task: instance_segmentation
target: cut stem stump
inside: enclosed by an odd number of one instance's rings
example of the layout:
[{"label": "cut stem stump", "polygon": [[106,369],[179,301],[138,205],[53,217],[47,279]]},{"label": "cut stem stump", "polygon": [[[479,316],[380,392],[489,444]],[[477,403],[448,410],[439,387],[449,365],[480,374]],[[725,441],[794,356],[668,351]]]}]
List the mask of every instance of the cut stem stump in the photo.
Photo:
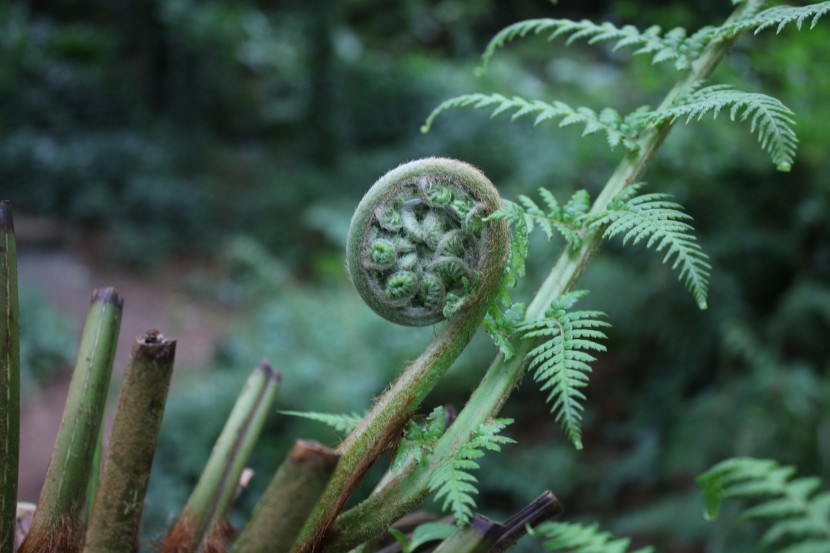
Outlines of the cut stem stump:
[{"label": "cut stem stump", "polygon": [[123,302],[111,287],[94,291],[82,338],[78,358],[69,389],[67,401],[52,456],[29,533],[20,548],[19,553],[75,553],[81,550],[84,536],[84,511],[87,487],[103,415],[120,326]]},{"label": "cut stem stump", "polygon": [[232,553],[288,553],[291,547],[328,482],[340,459],[340,454],[316,441],[298,440],[280,467],[256,507],[252,517],[232,549]]},{"label": "cut stem stump", "polygon": [[89,523],[84,553],[128,552],[133,550],[137,543],[146,492],[172,374],[176,347],[176,340],[168,340],[157,330],[153,329],[135,341],[121,390],[102,477],[96,495]]}]

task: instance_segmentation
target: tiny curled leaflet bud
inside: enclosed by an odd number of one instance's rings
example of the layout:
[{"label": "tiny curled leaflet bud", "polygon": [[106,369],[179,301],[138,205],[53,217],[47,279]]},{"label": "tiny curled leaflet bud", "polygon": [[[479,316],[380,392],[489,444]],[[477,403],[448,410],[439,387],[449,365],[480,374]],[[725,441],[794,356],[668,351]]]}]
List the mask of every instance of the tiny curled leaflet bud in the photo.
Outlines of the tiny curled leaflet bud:
[{"label": "tiny curled leaflet bud", "polygon": [[495,186],[478,170],[464,162],[440,158],[428,158],[407,163],[389,172],[376,182],[361,201],[352,220],[347,245],[347,259],[349,274],[362,297],[376,312],[396,323],[412,326],[430,325],[443,320],[446,313],[456,313],[472,302],[480,301],[483,280],[498,277],[503,269],[506,241],[510,234],[504,221],[483,221],[487,216],[503,206]]}]

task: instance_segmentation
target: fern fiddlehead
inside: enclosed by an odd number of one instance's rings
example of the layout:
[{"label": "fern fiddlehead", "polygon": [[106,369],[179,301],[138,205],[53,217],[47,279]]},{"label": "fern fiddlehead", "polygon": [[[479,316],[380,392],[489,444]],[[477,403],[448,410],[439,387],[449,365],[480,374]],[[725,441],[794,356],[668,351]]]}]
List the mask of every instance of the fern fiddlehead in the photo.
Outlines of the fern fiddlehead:
[{"label": "fern fiddlehead", "polygon": [[480,171],[463,162],[440,158],[428,158],[407,163],[389,172],[370,189],[359,205],[352,222],[347,247],[348,264],[351,278],[367,303],[386,318],[407,325],[427,325],[447,318],[435,338],[388,389],[376,399],[366,415],[337,449],[342,456],[335,473],[294,547],[294,553],[318,551],[324,534],[358,482],[386,447],[396,439],[421,402],[465,347],[483,320],[496,295],[503,276],[510,244],[509,227],[504,220],[484,220],[503,205],[495,187]]},{"label": "fern fiddlehead", "polygon": [[352,220],[347,246],[348,266],[353,283],[365,301],[379,314],[396,323],[413,326],[421,326],[437,323],[477,298],[479,289],[485,289],[483,281],[489,270],[501,262],[500,254],[490,255],[488,244],[493,234],[502,232],[502,228],[485,225],[482,218],[500,208],[501,202],[497,191],[486,177],[473,167],[459,161],[434,158],[407,163],[391,171],[376,182],[360,203]]}]

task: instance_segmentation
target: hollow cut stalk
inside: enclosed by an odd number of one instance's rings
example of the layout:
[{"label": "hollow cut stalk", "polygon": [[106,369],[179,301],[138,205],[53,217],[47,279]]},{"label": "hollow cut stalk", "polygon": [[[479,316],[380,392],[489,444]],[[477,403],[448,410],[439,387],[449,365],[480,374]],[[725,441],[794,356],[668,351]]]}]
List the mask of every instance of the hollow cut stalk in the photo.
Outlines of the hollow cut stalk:
[{"label": "hollow cut stalk", "polygon": [[18,553],[41,553],[51,552],[74,553],[81,550],[84,532],[83,514],[90,471],[102,420],[120,326],[123,302],[112,288],[102,288],[94,292],[81,341],[78,358],[71,381],[66,405],[47,473],[29,533]]},{"label": "hollow cut stalk", "polygon": [[20,374],[19,325],[19,311],[15,236],[11,203],[3,200],[0,204],[0,436],[0,519],[0,552],[12,551],[15,537],[19,460]]},{"label": "hollow cut stalk", "polygon": [[89,521],[84,553],[102,553],[134,550],[137,543],[146,492],[172,374],[176,347],[176,340],[167,340],[158,330],[152,329],[135,341],[120,394],[103,471]]},{"label": "hollow cut stalk", "polygon": [[186,553],[219,550],[219,545],[210,540],[224,540],[223,524],[243,472],[276,395],[281,376],[263,361],[255,369],[246,382],[211,453],[204,470],[179,518],[168,534],[161,548],[161,553]]},{"label": "hollow cut stalk", "polygon": [[532,502],[516,513],[503,523],[504,529],[494,546],[487,553],[501,553],[507,550],[526,534],[528,529],[548,520],[555,519],[562,515],[563,511],[562,505],[552,492],[546,490]]},{"label": "hollow cut stalk", "polygon": [[251,518],[233,547],[232,553],[288,553],[293,543],[332,475],[340,459],[340,454],[317,442],[299,439],[279,468],[255,509]]}]

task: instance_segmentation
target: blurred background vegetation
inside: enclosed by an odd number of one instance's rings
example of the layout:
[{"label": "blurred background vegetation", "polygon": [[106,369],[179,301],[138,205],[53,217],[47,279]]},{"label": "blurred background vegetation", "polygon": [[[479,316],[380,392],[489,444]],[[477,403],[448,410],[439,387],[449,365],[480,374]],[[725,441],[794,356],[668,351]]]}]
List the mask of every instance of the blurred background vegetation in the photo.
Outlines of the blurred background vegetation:
[{"label": "blurred background vegetation", "polygon": [[[509,199],[545,185],[564,198],[577,188],[599,190],[622,151],[609,152],[600,136],[579,140],[578,132],[495,119],[470,111],[447,114],[427,136],[417,130],[431,108],[446,97],[468,92],[489,91],[624,111],[659,99],[676,76],[675,70],[607,51],[528,39],[500,52],[486,77],[476,79],[472,71],[488,38],[505,25],[530,17],[565,17],[693,29],[718,22],[732,9],[727,0],[697,2],[612,0],[546,2],[481,0],[285,0],[275,3],[240,0],[129,2],[15,0],[0,4],[0,197],[12,199],[19,214],[58,226],[57,239],[20,246],[22,261],[29,252],[75,252],[92,270],[128,271],[151,280],[176,265],[190,301],[220,305],[233,313],[208,365],[181,371],[174,385],[148,497],[146,535],[157,538],[184,503],[245,375],[263,356],[285,374],[280,408],[359,413],[431,336],[431,329],[396,328],[372,314],[353,292],[343,269],[342,249],[352,209],[376,176],[403,161],[429,155],[457,157],[481,167]],[[584,453],[574,452],[548,414],[543,397],[529,385],[520,387],[505,409],[519,444],[484,462],[480,510],[499,517],[550,487],[565,504],[569,520],[593,521],[673,553],[754,551],[755,527],[705,522],[693,478],[716,461],[735,455],[767,456],[830,480],[830,189],[830,23],[821,22],[815,30],[743,38],[712,80],[777,96],[796,112],[801,147],[792,173],[777,173],[746,128],[716,120],[674,130],[646,177],[651,189],[672,192],[689,210],[714,267],[708,311],[700,312],[658,255],[607,243],[578,285],[593,291],[585,302],[609,312],[613,329],[589,390]],[[23,277],[23,357],[28,398],[72,363],[78,328]],[[314,424],[273,414],[255,457],[257,477],[237,508],[244,516],[293,439],[309,436],[334,444],[339,437]],[[461,405],[495,351],[480,336],[425,405]],[[540,242],[519,298],[529,298],[562,245]]]}]

